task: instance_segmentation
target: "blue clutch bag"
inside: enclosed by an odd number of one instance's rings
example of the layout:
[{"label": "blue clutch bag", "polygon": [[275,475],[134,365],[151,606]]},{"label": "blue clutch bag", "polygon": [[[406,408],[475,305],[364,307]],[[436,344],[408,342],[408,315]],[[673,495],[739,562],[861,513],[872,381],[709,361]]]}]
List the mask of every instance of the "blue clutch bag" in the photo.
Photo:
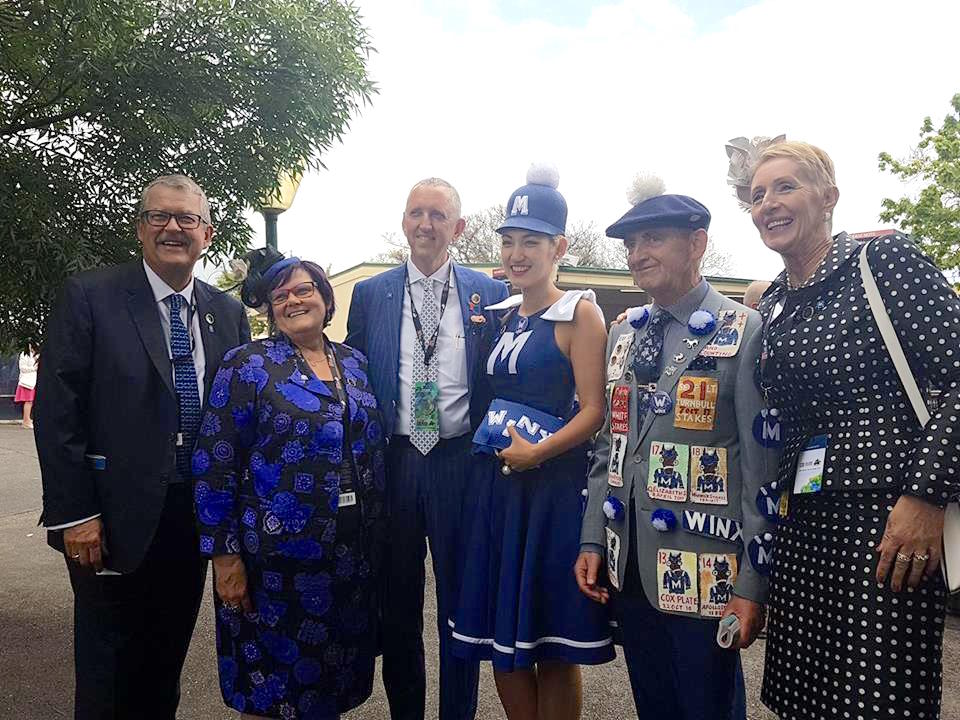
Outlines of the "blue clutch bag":
[{"label": "blue clutch bag", "polygon": [[543,412],[529,406],[497,398],[492,401],[486,412],[484,417],[473,438],[473,452],[491,454],[509,447],[511,440],[507,428],[512,425],[523,438],[534,444],[547,438],[565,425],[565,421],[561,418]]}]

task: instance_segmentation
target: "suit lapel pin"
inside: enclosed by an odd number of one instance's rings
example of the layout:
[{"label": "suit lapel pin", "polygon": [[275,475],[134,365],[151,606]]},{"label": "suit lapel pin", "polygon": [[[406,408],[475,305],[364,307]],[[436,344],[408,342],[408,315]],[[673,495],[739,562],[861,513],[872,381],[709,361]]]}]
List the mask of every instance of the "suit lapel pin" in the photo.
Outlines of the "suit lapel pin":
[{"label": "suit lapel pin", "polygon": [[692,338],[685,338],[683,341],[689,349],[693,349],[699,345],[699,340]]},{"label": "suit lapel pin", "polygon": [[214,332],[214,327],[215,317],[211,312],[207,312],[204,317],[205,320],[208,325],[209,332]]},{"label": "suit lapel pin", "polygon": [[673,361],[678,364],[683,362],[684,358],[685,357],[683,353],[678,353],[673,357]]},{"label": "suit lapel pin", "polygon": [[675,366],[671,365],[672,366],[668,366],[665,370],[665,374],[668,376],[673,376],[675,373],[677,369]]}]

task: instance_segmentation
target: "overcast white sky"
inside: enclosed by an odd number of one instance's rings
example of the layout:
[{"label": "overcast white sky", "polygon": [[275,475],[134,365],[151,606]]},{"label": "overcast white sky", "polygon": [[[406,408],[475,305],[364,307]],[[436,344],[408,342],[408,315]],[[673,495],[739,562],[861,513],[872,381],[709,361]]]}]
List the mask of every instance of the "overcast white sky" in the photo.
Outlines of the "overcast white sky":
[{"label": "overcast white sky", "polygon": [[[279,218],[280,249],[342,271],[382,251],[381,233],[399,229],[405,197],[413,182],[433,174],[449,180],[460,190],[465,214],[505,201],[512,190],[523,183],[529,162],[545,158],[559,166],[560,188],[570,207],[570,220],[593,221],[604,228],[626,211],[625,189],[637,171],[654,171],[666,180],[668,191],[694,195],[714,213],[711,231],[719,246],[732,254],[732,276],[772,278],[780,269],[779,258],[763,247],[747,215],[740,211],[726,183],[725,141],[731,137],[779,134],[820,144],[835,160],[841,195],[833,227],[853,231],[877,229],[881,198],[905,192],[898,180],[877,170],[877,155],[882,149],[903,157],[917,141],[921,121],[929,114],[939,125],[960,85],[956,59],[956,31],[960,24],[960,3],[927,1],[667,0],[360,0],[359,5],[377,51],[368,67],[380,91],[324,161],[328,170],[306,176],[292,209]],[[251,218],[263,244],[262,217]]]}]

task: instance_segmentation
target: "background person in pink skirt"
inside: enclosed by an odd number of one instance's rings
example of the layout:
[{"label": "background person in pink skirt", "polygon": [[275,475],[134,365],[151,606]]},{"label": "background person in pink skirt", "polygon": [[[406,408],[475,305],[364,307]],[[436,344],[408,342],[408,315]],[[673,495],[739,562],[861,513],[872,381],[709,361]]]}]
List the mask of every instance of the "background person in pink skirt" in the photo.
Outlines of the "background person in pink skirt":
[{"label": "background person in pink skirt", "polygon": [[30,352],[19,355],[19,377],[14,399],[14,403],[23,403],[23,417],[22,424],[25,429],[33,429],[31,414],[35,397],[35,387],[37,375],[37,357]]}]

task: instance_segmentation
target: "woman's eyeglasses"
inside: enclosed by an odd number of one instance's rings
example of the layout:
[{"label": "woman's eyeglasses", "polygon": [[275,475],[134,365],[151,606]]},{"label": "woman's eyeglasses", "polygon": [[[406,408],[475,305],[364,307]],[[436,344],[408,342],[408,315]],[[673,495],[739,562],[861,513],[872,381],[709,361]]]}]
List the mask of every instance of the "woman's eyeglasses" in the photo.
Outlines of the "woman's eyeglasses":
[{"label": "woman's eyeglasses", "polygon": [[272,305],[280,305],[286,302],[291,294],[297,298],[302,300],[307,299],[313,296],[317,287],[317,283],[312,281],[299,284],[290,289],[279,289],[271,291],[269,295],[269,300]]}]

